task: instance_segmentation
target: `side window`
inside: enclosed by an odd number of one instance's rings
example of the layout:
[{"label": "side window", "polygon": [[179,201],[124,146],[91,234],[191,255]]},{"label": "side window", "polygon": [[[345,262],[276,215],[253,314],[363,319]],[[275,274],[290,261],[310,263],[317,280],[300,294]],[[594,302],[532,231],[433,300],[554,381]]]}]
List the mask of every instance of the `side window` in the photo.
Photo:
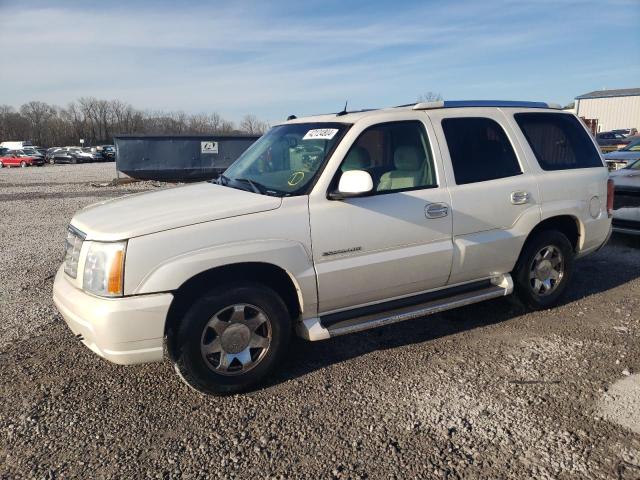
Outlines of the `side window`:
[{"label": "side window", "polygon": [[459,185],[492,180],[519,175],[522,171],[509,139],[501,126],[493,120],[486,118],[467,117],[469,118],[450,118],[442,120],[442,125],[449,150],[456,182]]},{"label": "side window", "polygon": [[360,135],[347,154],[340,168],[341,172],[352,170],[364,170],[370,173],[373,179],[375,192],[382,194],[408,190],[437,187],[437,179],[428,139],[424,128],[419,121],[403,121],[376,125],[369,128]]},{"label": "side window", "polygon": [[603,165],[599,155],[588,134],[573,115],[556,113],[520,113],[513,115],[524,134],[542,169],[547,170],[554,170],[595,167],[602,167]]}]

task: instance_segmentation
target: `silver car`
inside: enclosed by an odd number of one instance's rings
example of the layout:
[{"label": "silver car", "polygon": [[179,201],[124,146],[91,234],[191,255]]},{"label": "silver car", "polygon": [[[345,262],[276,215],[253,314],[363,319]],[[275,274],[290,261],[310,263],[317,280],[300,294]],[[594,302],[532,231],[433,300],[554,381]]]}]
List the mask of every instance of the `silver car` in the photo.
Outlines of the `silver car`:
[{"label": "silver car", "polygon": [[611,170],[617,170],[622,169],[634,162],[640,159],[640,137],[635,140],[620,150],[608,153],[603,156],[610,171]]},{"label": "silver car", "polygon": [[624,168],[611,173],[610,178],[614,181],[615,190],[613,218],[612,223],[614,231],[627,234],[640,235],[640,160],[636,160],[635,162]]}]

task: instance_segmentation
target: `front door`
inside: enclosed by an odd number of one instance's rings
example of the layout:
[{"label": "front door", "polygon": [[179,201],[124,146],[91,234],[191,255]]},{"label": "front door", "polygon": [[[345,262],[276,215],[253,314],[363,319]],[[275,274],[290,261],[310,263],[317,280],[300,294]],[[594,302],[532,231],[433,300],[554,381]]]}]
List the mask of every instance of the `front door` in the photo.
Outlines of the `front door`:
[{"label": "front door", "polygon": [[418,119],[372,125],[360,134],[346,155],[332,183],[332,188],[336,186],[343,171],[356,169],[368,171],[373,178],[374,190],[370,196],[341,200],[328,200],[325,195],[310,197],[310,216],[314,263],[317,271],[318,285],[319,313],[323,314],[413,294],[445,285],[449,276],[452,258],[452,222],[449,207],[449,196],[442,171],[435,161],[425,124]]}]

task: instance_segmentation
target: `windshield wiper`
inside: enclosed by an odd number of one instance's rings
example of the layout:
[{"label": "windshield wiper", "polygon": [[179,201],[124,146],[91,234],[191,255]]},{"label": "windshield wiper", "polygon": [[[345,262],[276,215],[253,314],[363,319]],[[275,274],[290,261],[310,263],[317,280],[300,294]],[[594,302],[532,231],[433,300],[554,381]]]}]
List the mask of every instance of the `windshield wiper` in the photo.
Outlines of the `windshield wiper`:
[{"label": "windshield wiper", "polygon": [[226,186],[233,188],[236,188],[229,184],[232,182],[240,182],[248,184],[254,193],[272,196],[280,196],[281,192],[276,191],[268,188],[255,180],[251,180],[247,178],[230,178],[223,174],[220,174],[217,179],[211,181],[219,185]]},{"label": "windshield wiper", "polygon": [[214,180],[212,180],[212,183],[216,183],[219,185],[225,186],[228,184],[229,180],[229,178],[224,175],[223,173],[219,174],[218,178]]},{"label": "windshield wiper", "polygon": [[247,178],[235,178],[234,181],[244,182],[250,185],[251,189],[255,192],[254,193],[260,194],[264,194],[265,189],[267,188],[265,187],[259,183],[254,181]]}]

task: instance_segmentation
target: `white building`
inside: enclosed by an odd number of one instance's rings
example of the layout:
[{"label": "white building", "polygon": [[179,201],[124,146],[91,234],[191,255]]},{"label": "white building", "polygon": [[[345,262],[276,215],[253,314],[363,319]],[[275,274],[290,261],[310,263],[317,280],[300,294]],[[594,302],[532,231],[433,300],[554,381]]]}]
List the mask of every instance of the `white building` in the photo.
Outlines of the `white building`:
[{"label": "white building", "polygon": [[608,131],[616,129],[626,129],[635,128],[640,131],[640,88],[633,88],[629,89],[601,90],[588,93],[576,97],[575,109],[578,116],[587,119],[593,119],[597,121],[598,131]]}]

